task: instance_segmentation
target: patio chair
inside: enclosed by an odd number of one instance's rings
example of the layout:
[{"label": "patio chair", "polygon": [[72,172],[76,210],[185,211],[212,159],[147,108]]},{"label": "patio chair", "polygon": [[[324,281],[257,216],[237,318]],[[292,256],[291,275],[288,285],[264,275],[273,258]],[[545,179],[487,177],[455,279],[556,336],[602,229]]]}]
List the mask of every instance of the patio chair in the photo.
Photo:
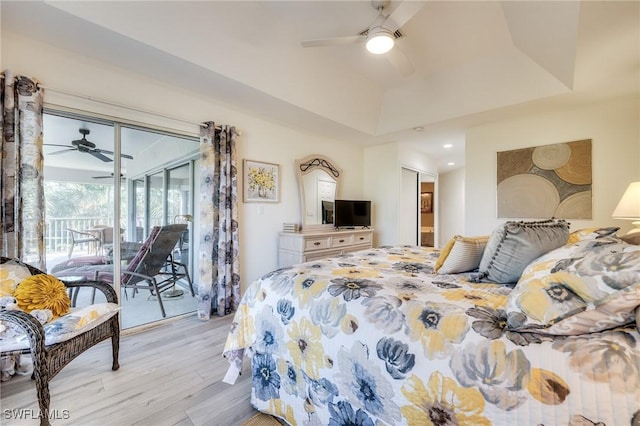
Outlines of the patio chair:
[{"label": "patio chair", "polygon": [[96,249],[101,243],[99,236],[94,233],[75,230],[70,228],[65,229],[69,232],[71,240],[71,244],[68,255],[68,258],[71,258],[74,248],[77,244],[81,244],[86,243],[95,245]]},{"label": "patio chair", "polygon": [[[141,289],[147,289],[157,298],[163,318],[167,316],[163,304],[161,294],[174,286],[180,279],[185,278],[190,286],[192,297],[195,293],[191,279],[185,266],[171,261],[171,256],[175,247],[186,228],[187,224],[174,224],[161,227],[157,226],[152,229],[148,237],[127,265],[122,266],[120,280],[121,288],[132,288],[135,294]],[[105,281],[113,285],[114,280],[113,265],[98,264],[65,268],[58,265],[51,273],[58,277],[83,277],[87,279]],[[76,258],[75,263],[82,262],[82,258]]]},{"label": "patio chair", "polygon": [[[40,425],[49,425],[49,409],[50,403],[49,382],[69,363],[79,355],[103,340],[111,338],[112,348],[112,370],[117,370],[119,366],[118,359],[120,330],[117,309],[103,316],[101,320],[93,320],[79,335],[69,334],[70,338],[54,335],[59,329],[54,324],[43,326],[36,318],[20,310],[0,310],[0,321],[14,325],[25,333],[27,338],[22,345],[20,340],[14,346],[9,342],[4,341],[0,342],[0,356],[12,356],[18,354],[30,354],[33,360],[33,370],[32,377],[35,381],[37,397],[39,405]],[[106,301],[112,304],[118,304],[117,294],[109,284],[102,282],[81,280],[70,282],[62,281],[69,290],[85,287],[100,290],[106,296]],[[40,270],[14,259],[0,257],[0,264],[11,263],[22,266],[32,275],[44,274]]]}]

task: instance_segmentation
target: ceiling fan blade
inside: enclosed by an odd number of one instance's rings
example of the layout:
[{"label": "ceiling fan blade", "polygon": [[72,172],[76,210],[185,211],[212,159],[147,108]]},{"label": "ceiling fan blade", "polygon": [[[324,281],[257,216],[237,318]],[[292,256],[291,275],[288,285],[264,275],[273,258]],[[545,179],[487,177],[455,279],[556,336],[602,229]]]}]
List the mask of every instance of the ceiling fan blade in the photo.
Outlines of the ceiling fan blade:
[{"label": "ceiling fan blade", "polygon": [[[114,178],[114,174],[112,172],[110,175],[94,176],[91,178],[96,179],[112,179]],[[120,174],[120,178],[123,179],[124,179],[124,175],[122,174]]]},{"label": "ceiling fan blade", "polygon": [[396,43],[396,46],[388,52],[387,52],[385,56],[390,63],[398,70],[403,77],[407,77],[412,74],[415,70],[412,63],[409,59],[399,47]]},{"label": "ceiling fan blade", "polygon": [[53,144],[45,143],[47,144],[43,144],[43,146],[52,146],[68,148],[72,148],[76,149],[74,147],[67,144],[63,145],[64,144]]},{"label": "ceiling fan blade", "polygon": [[46,155],[58,155],[67,152],[73,151],[77,151],[77,149],[75,148],[70,148],[66,149],[49,153]]},{"label": "ceiling fan blade", "polygon": [[99,151],[91,150],[92,151],[88,151],[88,153],[97,158],[105,162],[111,162],[114,161],[110,158],[104,155],[100,152]]},{"label": "ceiling fan blade", "polygon": [[338,37],[334,38],[322,39],[303,41],[301,43],[302,47],[315,47],[330,46],[341,45],[356,44],[365,41],[366,37],[359,35],[354,36]]},{"label": "ceiling fan blade", "polygon": [[404,25],[425,6],[425,2],[419,1],[411,1],[405,0],[397,6],[395,10],[388,16],[386,20],[382,23],[382,27],[392,32],[394,32]]},{"label": "ceiling fan blade", "polygon": [[[99,152],[107,154],[114,155],[114,152],[102,149],[99,149],[98,148],[94,149],[95,152]],[[132,156],[127,154],[122,153],[119,155],[123,158],[132,159],[134,158]]]}]

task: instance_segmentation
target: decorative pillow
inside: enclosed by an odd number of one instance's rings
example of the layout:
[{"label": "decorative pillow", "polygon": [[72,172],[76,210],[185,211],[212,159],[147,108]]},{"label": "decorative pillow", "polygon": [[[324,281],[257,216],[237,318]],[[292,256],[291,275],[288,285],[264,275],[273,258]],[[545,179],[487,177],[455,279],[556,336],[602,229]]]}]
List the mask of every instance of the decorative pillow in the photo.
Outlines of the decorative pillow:
[{"label": "decorative pillow", "polygon": [[596,332],[631,323],[635,320],[635,311],[640,304],[640,246],[629,245],[611,236],[594,240],[585,240],[559,248],[541,257],[529,265],[524,272],[521,279],[508,297],[507,306],[508,328],[512,330],[532,331],[556,335],[575,335]]},{"label": "decorative pillow", "polygon": [[453,274],[471,271],[477,269],[481,259],[488,240],[488,236],[474,237],[464,237],[456,234],[445,246],[441,251],[434,268],[436,273],[443,274]]},{"label": "decorative pillow", "polygon": [[640,330],[640,306],[638,307],[637,307],[635,311],[636,327],[638,330],[639,332]]},{"label": "decorative pillow", "polygon": [[24,279],[20,284],[15,291],[14,296],[20,309],[28,313],[37,309],[50,309],[54,318],[68,313],[70,308],[70,300],[68,295],[66,285],[56,278],[50,275],[42,274],[37,274]]},{"label": "decorative pillow", "polygon": [[10,261],[0,264],[0,297],[13,296],[15,290],[20,282],[24,279],[31,276],[29,269],[25,267],[25,266],[13,261]]},{"label": "decorative pillow", "polygon": [[621,228],[617,227],[605,227],[603,228],[585,228],[574,231],[570,234],[568,239],[567,244],[572,244],[579,241],[587,239],[595,239],[604,237],[609,236],[613,236]]},{"label": "decorative pillow", "polygon": [[526,266],[535,259],[548,252],[565,244],[569,236],[569,224],[562,220],[544,220],[546,221],[526,222],[508,221],[494,230],[489,238],[479,266],[480,279],[485,279],[497,283],[513,283],[517,282]]}]

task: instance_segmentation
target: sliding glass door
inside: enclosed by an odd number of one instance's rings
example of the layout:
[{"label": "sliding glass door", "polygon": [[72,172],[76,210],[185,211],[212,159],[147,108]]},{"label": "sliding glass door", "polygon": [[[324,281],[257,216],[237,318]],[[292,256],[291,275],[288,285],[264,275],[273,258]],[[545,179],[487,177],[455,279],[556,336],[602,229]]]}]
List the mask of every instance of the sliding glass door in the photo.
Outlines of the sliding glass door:
[{"label": "sliding glass door", "polygon": [[[120,292],[122,327],[128,328],[195,311],[197,284],[193,279],[189,242],[193,240],[193,181],[198,178],[194,165],[198,155],[199,143],[197,139],[143,127],[87,116],[46,110],[44,120],[44,163],[46,215],[45,236],[48,273],[70,277],[79,270],[72,270],[80,263],[112,272],[112,285]],[[161,256],[161,261],[148,262],[160,267],[153,270],[133,269],[143,253]],[[185,230],[177,235],[154,234],[154,228],[174,223],[186,224]],[[164,285],[159,294],[154,289],[153,281]],[[150,274],[142,279],[127,271]],[[135,287],[136,282],[152,289]],[[161,244],[172,244],[159,251]]]}]

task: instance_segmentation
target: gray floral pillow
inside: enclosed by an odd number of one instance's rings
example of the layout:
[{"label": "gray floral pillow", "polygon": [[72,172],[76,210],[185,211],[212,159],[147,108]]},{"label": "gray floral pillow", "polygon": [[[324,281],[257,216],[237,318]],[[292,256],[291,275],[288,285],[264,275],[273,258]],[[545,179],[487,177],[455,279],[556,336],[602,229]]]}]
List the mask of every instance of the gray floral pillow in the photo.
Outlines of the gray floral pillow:
[{"label": "gray floral pillow", "polygon": [[596,240],[585,240],[553,250],[530,264],[524,271],[520,280],[508,297],[507,306],[507,313],[510,320],[508,327],[513,330],[532,331],[557,335],[576,335],[600,331],[635,322],[635,311],[640,305],[640,246],[631,245],[611,236]]}]

